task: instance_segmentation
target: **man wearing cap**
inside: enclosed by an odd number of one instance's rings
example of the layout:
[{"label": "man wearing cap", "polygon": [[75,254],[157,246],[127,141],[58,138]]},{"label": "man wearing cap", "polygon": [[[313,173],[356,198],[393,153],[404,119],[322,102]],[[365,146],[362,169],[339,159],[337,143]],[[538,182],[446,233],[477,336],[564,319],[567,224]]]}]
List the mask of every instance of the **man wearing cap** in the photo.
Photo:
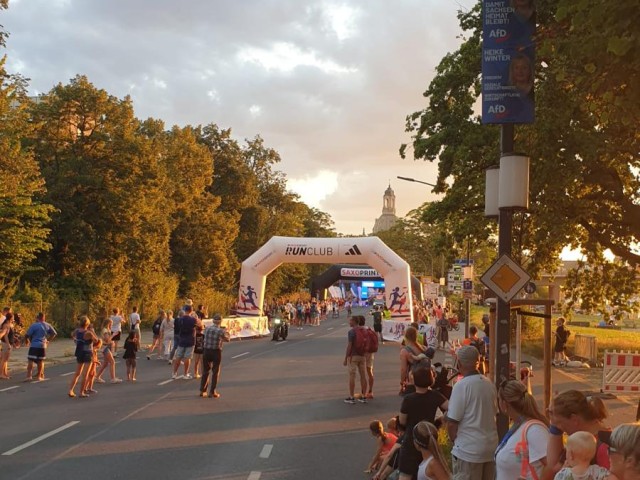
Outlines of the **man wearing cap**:
[{"label": "man wearing cap", "polygon": [[[230,336],[224,327],[221,327],[222,316],[216,313],[213,317],[213,323],[204,330],[203,370],[200,389],[200,396],[205,398],[210,397],[215,399],[221,396],[216,390],[220,371],[222,346],[223,342],[230,342]],[[211,381],[209,378],[211,371]]]},{"label": "man wearing cap", "polygon": [[494,455],[498,442],[496,422],[497,406],[497,397],[495,387],[485,376],[480,374],[478,370],[479,362],[479,352],[474,346],[462,346],[457,353],[459,371],[464,377],[454,385],[446,414],[447,426],[449,437],[453,443],[452,455],[453,475],[453,480],[493,480],[495,476],[495,468]]}]

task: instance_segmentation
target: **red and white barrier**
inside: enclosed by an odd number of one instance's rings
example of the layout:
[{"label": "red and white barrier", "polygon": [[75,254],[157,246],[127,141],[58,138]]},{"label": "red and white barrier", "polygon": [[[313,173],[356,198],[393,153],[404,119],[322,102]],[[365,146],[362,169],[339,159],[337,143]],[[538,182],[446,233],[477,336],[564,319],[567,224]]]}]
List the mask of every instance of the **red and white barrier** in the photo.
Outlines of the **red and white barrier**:
[{"label": "red and white barrier", "polygon": [[629,352],[605,351],[604,356],[604,362],[602,392],[629,393],[640,393],[640,352]]}]

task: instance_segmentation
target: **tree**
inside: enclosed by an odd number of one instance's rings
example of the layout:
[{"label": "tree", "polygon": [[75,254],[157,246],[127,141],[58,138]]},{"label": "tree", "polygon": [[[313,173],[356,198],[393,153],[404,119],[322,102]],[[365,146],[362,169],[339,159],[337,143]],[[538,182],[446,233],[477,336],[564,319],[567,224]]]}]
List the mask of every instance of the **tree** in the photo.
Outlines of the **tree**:
[{"label": "tree", "polygon": [[[536,80],[536,123],[516,129],[516,149],[531,156],[530,211],[516,216],[514,234],[515,254],[534,276],[544,269],[552,270],[562,248],[568,244],[589,251],[608,248],[630,264],[638,264],[640,257],[632,246],[640,243],[640,161],[638,157],[637,111],[625,102],[638,98],[640,59],[632,53],[638,41],[638,23],[628,20],[635,10],[632,1],[617,2],[613,15],[595,0],[553,2],[542,0],[536,3],[540,26],[537,42],[538,57],[541,61]],[[498,127],[482,124],[474,109],[481,92],[480,64],[481,20],[480,2],[472,10],[458,15],[464,34],[461,47],[443,58],[425,94],[429,101],[428,107],[407,117],[407,131],[412,132],[413,158],[438,162],[439,171],[436,191],[445,193],[443,200],[428,205],[424,215],[425,220],[448,224],[457,240],[464,233],[483,240],[496,232],[494,226],[482,218],[484,170],[499,161]],[[401,155],[407,154],[403,145]]]},{"label": "tree", "polygon": [[[44,181],[32,151],[21,143],[24,137],[31,136],[32,126],[28,112],[29,102],[26,92],[26,81],[19,76],[8,74],[5,69],[5,57],[0,62],[0,143],[0,176],[4,181],[0,193],[0,230],[2,234],[0,245],[0,291],[7,293],[7,287],[15,286],[23,274],[34,267],[33,262],[39,253],[51,249],[47,239],[49,232],[48,225],[53,208],[42,200],[45,189]],[[7,3],[0,3],[5,9]],[[4,40],[0,35],[0,44]]]}]

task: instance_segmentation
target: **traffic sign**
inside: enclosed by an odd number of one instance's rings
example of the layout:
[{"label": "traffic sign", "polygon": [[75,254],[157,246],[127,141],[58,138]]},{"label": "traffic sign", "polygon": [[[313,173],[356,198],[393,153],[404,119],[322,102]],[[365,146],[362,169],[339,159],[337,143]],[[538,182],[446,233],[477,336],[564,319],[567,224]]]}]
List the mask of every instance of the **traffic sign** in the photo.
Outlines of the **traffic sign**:
[{"label": "traffic sign", "polygon": [[531,279],[530,275],[512,259],[504,253],[485,273],[481,278],[482,283],[490,289],[505,302],[509,302]]},{"label": "traffic sign", "polygon": [[524,287],[524,291],[528,294],[532,294],[535,293],[536,289],[536,284],[533,282],[529,281]]},{"label": "traffic sign", "polygon": [[472,291],[473,289],[473,282],[470,280],[463,280],[463,290],[466,291]]}]

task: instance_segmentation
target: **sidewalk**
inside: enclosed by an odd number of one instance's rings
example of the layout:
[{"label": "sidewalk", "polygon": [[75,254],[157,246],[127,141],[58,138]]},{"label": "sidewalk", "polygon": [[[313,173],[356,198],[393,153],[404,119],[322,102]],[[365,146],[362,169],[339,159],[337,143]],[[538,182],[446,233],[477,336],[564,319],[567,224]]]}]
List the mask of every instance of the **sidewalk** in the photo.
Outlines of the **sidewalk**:
[{"label": "sidewalk", "polygon": [[[75,362],[75,342],[70,338],[58,337],[49,343],[46,353],[47,357],[46,362],[47,365],[54,365]],[[12,350],[9,362],[10,375],[14,376],[19,375],[26,371],[28,347],[21,347],[23,348]],[[151,330],[141,330],[141,345],[143,351],[152,343],[153,339]],[[123,333],[122,339],[119,343],[119,350],[122,349],[126,335]]]}]

